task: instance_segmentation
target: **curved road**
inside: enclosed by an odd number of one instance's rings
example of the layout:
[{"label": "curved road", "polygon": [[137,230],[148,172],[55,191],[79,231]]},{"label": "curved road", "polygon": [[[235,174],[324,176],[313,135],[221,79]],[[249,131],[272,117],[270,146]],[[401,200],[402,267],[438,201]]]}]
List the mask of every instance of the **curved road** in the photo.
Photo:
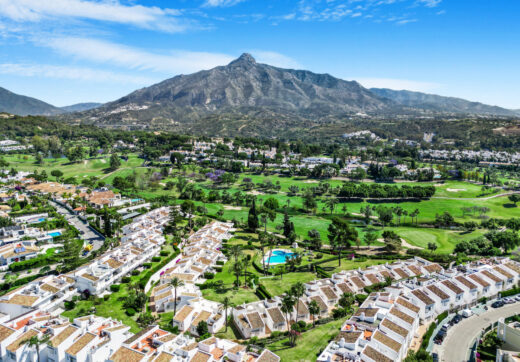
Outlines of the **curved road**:
[{"label": "curved road", "polygon": [[492,308],[478,316],[475,315],[469,318],[463,319],[460,323],[455,325],[448,330],[447,336],[439,352],[442,361],[451,362],[467,362],[468,352],[472,341],[480,332],[492,323],[496,322],[500,318],[506,318],[516,314],[520,314],[520,303],[514,303],[496,309]]}]

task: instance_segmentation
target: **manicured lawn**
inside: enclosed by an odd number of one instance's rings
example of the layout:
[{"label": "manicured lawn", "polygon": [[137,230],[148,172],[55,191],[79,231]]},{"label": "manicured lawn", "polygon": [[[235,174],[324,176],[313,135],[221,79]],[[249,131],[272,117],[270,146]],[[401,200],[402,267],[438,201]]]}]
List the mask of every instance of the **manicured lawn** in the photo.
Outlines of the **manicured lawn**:
[{"label": "manicured lawn", "polygon": [[[337,258],[335,259],[319,265],[324,268],[329,272],[334,273],[344,270],[351,270],[361,268],[366,268],[373,265],[377,265],[386,263],[391,261],[387,260],[370,259],[364,260],[360,259],[359,261],[350,259],[342,258],[341,262],[341,266],[338,266],[338,262]],[[333,270],[329,270],[329,268],[334,268]],[[323,257],[329,257],[328,255]]]},{"label": "manicured lawn", "polygon": [[266,288],[271,295],[280,295],[284,293],[289,290],[291,286],[297,282],[305,283],[317,279],[316,274],[308,272],[293,272],[295,273],[284,274],[281,279],[279,276],[265,277],[261,277],[260,281]]},{"label": "manicured lawn", "polygon": [[345,319],[339,319],[323,325],[321,325],[313,329],[303,333],[297,341],[297,345],[294,347],[289,347],[288,343],[288,339],[281,340],[267,346],[267,348],[275,353],[280,357],[282,361],[315,361],[322,350],[326,347],[330,340],[336,336],[339,332],[339,330]]},{"label": "manicured lawn", "polygon": [[401,227],[397,228],[390,228],[412,245],[427,249],[428,243],[432,242],[438,245],[437,253],[452,253],[455,245],[461,241],[467,241],[472,240],[484,234],[483,230],[477,230],[471,233],[466,233],[459,231],[440,229],[421,228],[423,229],[414,228]]}]

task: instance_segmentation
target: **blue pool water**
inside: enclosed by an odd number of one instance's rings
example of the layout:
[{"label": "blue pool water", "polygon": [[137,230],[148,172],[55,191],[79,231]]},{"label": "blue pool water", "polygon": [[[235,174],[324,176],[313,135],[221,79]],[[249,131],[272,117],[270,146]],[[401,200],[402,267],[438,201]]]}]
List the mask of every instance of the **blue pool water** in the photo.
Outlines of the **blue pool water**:
[{"label": "blue pool water", "polygon": [[41,222],[45,221],[47,219],[45,218],[39,218],[38,221]]},{"label": "blue pool water", "polygon": [[61,236],[61,232],[52,232],[48,234],[50,236],[54,238],[55,237]]},{"label": "blue pool water", "polygon": [[141,201],[141,199],[132,199],[131,202],[136,202]]},{"label": "blue pool water", "polygon": [[290,258],[293,257],[294,253],[281,250],[273,250],[271,256],[269,259],[269,263],[284,263],[286,262],[286,258]]}]

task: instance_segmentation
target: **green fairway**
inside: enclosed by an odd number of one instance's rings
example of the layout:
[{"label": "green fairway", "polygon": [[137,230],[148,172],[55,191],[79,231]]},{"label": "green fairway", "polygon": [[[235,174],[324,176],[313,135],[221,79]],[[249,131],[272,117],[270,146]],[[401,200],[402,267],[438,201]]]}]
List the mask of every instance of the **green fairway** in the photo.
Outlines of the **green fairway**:
[{"label": "green fairway", "polygon": [[454,246],[459,242],[465,240],[471,240],[483,235],[484,231],[477,230],[471,233],[465,233],[460,231],[456,231],[440,229],[429,229],[423,228],[423,229],[400,227],[398,228],[388,228],[394,231],[410,244],[422,248],[427,249],[429,243],[434,243],[438,246],[437,253],[449,253],[453,252]]}]

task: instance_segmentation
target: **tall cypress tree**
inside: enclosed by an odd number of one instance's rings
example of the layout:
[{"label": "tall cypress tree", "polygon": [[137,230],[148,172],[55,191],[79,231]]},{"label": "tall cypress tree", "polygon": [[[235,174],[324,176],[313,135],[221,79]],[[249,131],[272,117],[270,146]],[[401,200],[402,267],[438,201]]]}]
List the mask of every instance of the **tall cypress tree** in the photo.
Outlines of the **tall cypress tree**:
[{"label": "tall cypress tree", "polygon": [[256,199],[253,199],[252,205],[249,211],[248,218],[248,226],[250,230],[254,232],[259,226],[259,221],[257,212],[256,207]]}]

